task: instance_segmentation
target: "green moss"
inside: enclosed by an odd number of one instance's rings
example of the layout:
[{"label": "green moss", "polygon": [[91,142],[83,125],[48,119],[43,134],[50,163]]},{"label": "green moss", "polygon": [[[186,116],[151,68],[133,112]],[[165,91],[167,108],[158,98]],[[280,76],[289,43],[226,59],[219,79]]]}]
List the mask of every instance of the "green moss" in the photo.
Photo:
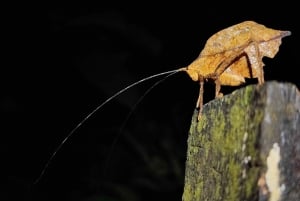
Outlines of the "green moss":
[{"label": "green moss", "polygon": [[228,189],[229,187],[228,193],[228,197],[223,201],[227,200],[230,201],[234,201],[238,200],[239,195],[239,191],[238,190],[240,186],[240,180],[241,166],[234,161],[232,159],[228,164],[228,174],[229,178],[228,178],[229,183],[227,187]]},{"label": "green moss", "polygon": [[201,185],[197,185],[195,191],[195,195],[194,196],[195,198],[200,197],[202,189]]},{"label": "green moss", "polygon": [[219,143],[223,141],[224,137],[222,133],[224,131],[225,127],[225,122],[226,124],[225,118],[223,113],[219,111],[217,111],[213,109],[210,115],[217,114],[217,117],[216,115],[214,126],[211,132],[212,140],[213,141],[217,143]]},{"label": "green moss", "polygon": [[196,154],[199,152],[199,148],[197,147],[192,147],[191,152],[191,153]]},{"label": "green moss", "polygon": [[[195,118],[195,122],[194,120],[193,123],[191,127],[196,128],[196,130],[202,130],[206,129],[207,125],[208,127],[208,123],[207,120],[208,122],[206,115],[202,115],[201,118],[201,119],[198,123]],[[193,125],[194,124],[196,125]]]},{"label": "green moss", "polygon": [[215,195],[217,199],[218,200],[222,200],[222,196],[221,191],[222,193],[222,189],[221,185],[217,185],[215,188]]},{"label": "green moss", "polygon": [[182,200],[187,201],[191,201],[193,196],[192,195],[192,190],[191,185],[187,182],[184,188],[184,192],[182,198]]}]

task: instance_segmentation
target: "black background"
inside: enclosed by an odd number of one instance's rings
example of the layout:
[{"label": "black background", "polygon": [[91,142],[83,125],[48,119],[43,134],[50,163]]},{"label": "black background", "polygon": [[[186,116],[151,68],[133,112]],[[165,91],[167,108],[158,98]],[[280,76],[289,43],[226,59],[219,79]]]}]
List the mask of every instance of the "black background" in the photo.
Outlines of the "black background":
[{"label": "black background", "polygon": [[[293,83],[300,87],[298,70],[300,66],[298,53],[299,29],[296,7],[287,1],[276,4],[266,4],[245,1],[233,4],[213,2],[176,4],[150,3],[123,3],[115,2],[110,5],[60,5],[47,7],[35,5],[12,5],[4,14],[2,45],[1,86],[0,106],[1,122],[1,181],[0,200],[114,200],[181,200],[183,190],[186,143],[190,122],[198,94],[198,83],[194,83],[185,73],[175,74],[153,89],[134,110],[124,127],[121,126],[135,103],[158,79],[151,80],[131,89],[106,105],[90,117],[59,150],[39,182],[33,185],[52,153],[73,128],[95,108],[114,93],[132,83],[150,75],[186,66],[196,58],[211,35],[222,29],[246,20],[253,20],[271,28],[291,31],[292,35],[284,39],[277,55],[272,59],[264,58],[265,68],[265,81],[274,80]],[[213,99],[214,86],[205,84],[205,102]],[[223,87],[224,94],[228,93],[240,87]],[[111,147],[115,137],[119,136],[113,150]]]}]

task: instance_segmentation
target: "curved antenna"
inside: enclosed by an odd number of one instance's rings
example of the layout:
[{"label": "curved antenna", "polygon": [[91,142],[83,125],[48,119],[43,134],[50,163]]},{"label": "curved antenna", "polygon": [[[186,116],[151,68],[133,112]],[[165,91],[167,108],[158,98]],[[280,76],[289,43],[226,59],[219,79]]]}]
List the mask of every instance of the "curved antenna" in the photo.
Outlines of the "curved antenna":
[{"label": "curved antenna", "polygon": [[114,139],[110,147],[107,158],[105,162],[104,168],[104,172],[103,174],[105,175],[107,169],[112,155],[113,153],[114,148],[116,145],[118,140],[122,134],[122,132],[128,121],[131,116],[132,115],[136,108],[149,92],[155,87],[164,81],[171,76],[177,73],[179,71],[176,71],[166,76],[160,80],[159,80],[156,82],[144,92],[144,93],[136,102],[133,106],[131,110],[126,117],[121,126],[118,133]]},{"label": "curved antenna", "polygon": [[45,173],[48,167],[57,153],[62,147],[65,143],[74,133],[79,127],[89,119],[92,115],[109,102],[127,90],[145,81],[149,80],[153,78],[167,74],[174,74],[177,72],[181,71],[181,69],[175,69],[177,70],[173,70],[160,73],[144,78],[134,83],[129,85],[116,93],[107,99],[101,104],[97,107],[91,112],[79,123],[77,125],[64,139],[55,150],[51,156],[48,160],[42,171],[37,179],[35,180],[34,185],[38,183],[40,183],[39,182]]}]

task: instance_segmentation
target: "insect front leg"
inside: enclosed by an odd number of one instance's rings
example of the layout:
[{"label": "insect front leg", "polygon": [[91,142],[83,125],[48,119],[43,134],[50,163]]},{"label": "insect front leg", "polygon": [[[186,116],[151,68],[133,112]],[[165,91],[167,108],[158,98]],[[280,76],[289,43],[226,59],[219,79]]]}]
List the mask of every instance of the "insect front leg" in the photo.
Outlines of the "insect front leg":
[{"label": "insect front leg", "polygon": [[199,108],[198,115],[198,121],[200,120],[203,106],[203,102],[204,86],[204,79],[200,79],[200,86],[198,99],[196,104],[196,108]]}]

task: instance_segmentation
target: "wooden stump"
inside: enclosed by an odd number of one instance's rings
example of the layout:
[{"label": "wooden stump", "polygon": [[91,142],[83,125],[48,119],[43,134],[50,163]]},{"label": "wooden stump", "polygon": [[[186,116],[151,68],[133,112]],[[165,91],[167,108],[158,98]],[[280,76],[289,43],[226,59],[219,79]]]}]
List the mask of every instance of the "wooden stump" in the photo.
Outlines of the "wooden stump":
[{"label": "wooden stump", "polygon": [[249,85],[219,99],[215,99],[204,106],[201,119],[197,123],[197,112],[194,113],[188,139],[188,144],[183,201],[230,201],[300,201],[300,96],[298,88],[290,83],[280,83],[273,81],[260,85]]}]

